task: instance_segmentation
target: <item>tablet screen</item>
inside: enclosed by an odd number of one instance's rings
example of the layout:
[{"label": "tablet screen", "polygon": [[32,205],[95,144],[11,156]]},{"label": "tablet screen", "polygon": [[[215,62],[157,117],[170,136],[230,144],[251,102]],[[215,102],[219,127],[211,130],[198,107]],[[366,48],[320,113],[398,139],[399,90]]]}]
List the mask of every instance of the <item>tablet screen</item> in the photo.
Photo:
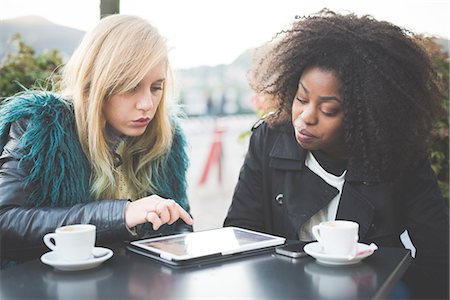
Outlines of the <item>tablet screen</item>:
[{"label": "tablet screen", "polygon": [[236,253],[242,251],[257,249],[265,247],[283,244],[285,239],[278,237],[248,230],[232,227],[226,227],[224,228],[182,234],[133,242],[133,244],[161,254],[166,254],[169,258],[184,259],[194,258],[216,253]]}]

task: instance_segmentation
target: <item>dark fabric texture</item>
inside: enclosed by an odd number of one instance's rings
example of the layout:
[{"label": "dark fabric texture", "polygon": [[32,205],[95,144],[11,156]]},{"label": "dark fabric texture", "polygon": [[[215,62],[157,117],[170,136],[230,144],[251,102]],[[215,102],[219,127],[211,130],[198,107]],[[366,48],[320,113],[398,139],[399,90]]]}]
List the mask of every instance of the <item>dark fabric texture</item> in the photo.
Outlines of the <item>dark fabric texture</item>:
[{"label": "dark fabric texture", "polygon": [[[375,243],[381,247],[403,247],[399,237],[406,229],[417,251],[413,263],[405,277],[413,293],[413,297],[436,298],[448,298],[449,244],[449,215],[448,204],[444,201],[435,176],[428,161],[424,159],[414,171],[395,181],[382,182],[372,181],[364,181],[358,178],[358,170],[348,169],[337,213],[337,218],[359,222],[359,238],[362,243]],[[289,239],[298,239],[297,233],[302,225],[334,198],[338,191],[304,165],[307,152],[296,142],[292,125],[286,124],[270,128],[265,123],[253,130],[248,150],[224,225],[241,227],[285,237]]]}]

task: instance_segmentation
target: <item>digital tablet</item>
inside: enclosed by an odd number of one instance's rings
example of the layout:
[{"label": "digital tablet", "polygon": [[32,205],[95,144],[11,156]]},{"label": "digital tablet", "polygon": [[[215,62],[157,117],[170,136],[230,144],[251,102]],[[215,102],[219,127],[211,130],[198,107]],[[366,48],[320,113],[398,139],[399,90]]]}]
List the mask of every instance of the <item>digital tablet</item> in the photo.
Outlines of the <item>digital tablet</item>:
[{"label": "digital tablet", "polygon": [[285,238],[240,228],[234,227],[225,227],[217,229],[186,233],[135,241],[131,242],[128,249],[134,252],[148,256],[171,265],[190,265],[199,263],[217,261],[226,258],[235,257],[271,249],[279,245],[284,244]]}]

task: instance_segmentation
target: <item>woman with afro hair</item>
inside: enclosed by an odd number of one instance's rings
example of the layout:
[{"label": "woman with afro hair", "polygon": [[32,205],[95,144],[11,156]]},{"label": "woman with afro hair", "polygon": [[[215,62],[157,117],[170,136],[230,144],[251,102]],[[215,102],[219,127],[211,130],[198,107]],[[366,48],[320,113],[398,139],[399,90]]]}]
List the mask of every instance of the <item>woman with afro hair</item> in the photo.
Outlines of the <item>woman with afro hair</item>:
[{"label": "woman with afro hair", "polygon": [[374,243],[381,247],[404,247],[399,236],[406,230],[416,250],[415,257],[404,278],[412,298],[448,298],[449,211],[428,160],[428,154],[433,120],[438,113],[443,94],[430,58],[411,33],[390,23],[378,21],[369,16],[343,15],[324,10],[317,14],[297,19],[290,28],[281,32],[268,44],[260,48],[249,77],[251,86],[257,93],[273,100],[275,109],[253,128],[249,147],[224,225],[237,226],[304,241],[313,241],[312,227],[323,221],[339,219],[351,220],[359,223],[359,242]]}]

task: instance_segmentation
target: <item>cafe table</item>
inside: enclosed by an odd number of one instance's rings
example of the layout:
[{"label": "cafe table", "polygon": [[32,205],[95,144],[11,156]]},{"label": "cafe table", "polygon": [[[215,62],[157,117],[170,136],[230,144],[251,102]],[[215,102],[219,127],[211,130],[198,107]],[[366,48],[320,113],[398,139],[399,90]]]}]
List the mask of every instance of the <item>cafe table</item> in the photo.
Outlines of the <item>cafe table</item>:
[{"label": "cafe table", "polygon": [[182,299],[346,299],[382,299],[386,297],[407,269],[411,261],[410,251],[398,248],[379,248],[374,254],[355,265],[341,266],[330,266],[319,264],[310,256],[294,259],[277,254],[273,251],[222,262],[181,268],[173,268],[144,256],[130,252],[122,244],[113,248],[114,255],[94,269],[79,271],[61,271],[44,264],[38,259],[0,271],[0,280],[1,286],[0,299],[155,299],[159,300]]}]

